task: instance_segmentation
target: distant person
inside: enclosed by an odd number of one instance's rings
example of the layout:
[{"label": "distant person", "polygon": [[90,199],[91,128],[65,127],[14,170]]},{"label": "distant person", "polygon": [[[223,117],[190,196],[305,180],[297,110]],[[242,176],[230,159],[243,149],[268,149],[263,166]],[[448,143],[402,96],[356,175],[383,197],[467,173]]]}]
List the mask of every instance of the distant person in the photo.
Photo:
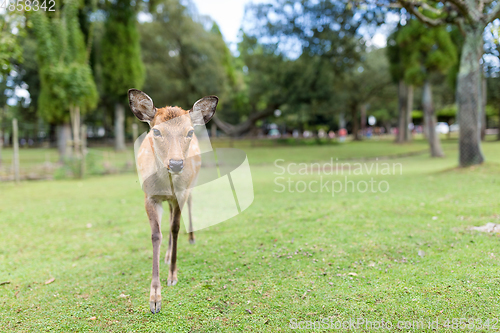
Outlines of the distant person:
[{"label": "distant person", "polygon": [[336,136],[334,131],[332,130],[331,129],[328,133],[328,137],[331,139],[335,139]]},{"label": "distant person", "polygon": [[347,130],[345,128],[341,128],[341,130],[340,128],[338,132],[339,138],[339,142],[345,142],[347,134]]},{"label": "distant person", "polygon": [[371,127],[368,127],[366,130],[366,137],[369,139],[371,139],[373,131]]}]

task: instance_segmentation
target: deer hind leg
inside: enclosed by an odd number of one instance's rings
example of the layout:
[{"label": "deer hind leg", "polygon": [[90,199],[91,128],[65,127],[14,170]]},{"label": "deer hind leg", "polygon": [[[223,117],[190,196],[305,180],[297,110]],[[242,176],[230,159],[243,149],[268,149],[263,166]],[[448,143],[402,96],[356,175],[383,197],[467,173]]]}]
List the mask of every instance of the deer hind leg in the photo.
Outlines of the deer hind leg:
[{"label": "deer hind leg", "polygon": [[188,209],[189,219],[189,243],[191,244],[195,244],[195,239],[193,230],[192,219],[192,197],[191,193],[190,193],[187,200]]},{"label": "deer hind leg", "polygon": [[[172,246],[172,233],[170,230],[169,235],[169,241],[168,246],[165,257],[165,262],[166,264],[170,264],[171,260]],[[171,203],[169,201],[170,217],[170,221],[169,219],[170,225],[170,226],[172,225],[173,213],[173,207]]]},{"label": "deer hind leg", "polygon": [[162,239],[161,228],[162,207],[161,203],[146,197],[145,204],[146,211],[148,216],[151,228],[151,236],[153,248],[152,278],[150,293],[150,309],[153,314],[161,312],[161,286],[159,274],[159,267],[160,247]]},{"label": "deer hind leg", "polygon": [[171,260],[169,268],[169,272],[167,282],[167,286],[174,286],[177,282],[177,245],[178,235],[180,227],[181,210],[178,204],[174,203],[173,205],[171,225]]}]

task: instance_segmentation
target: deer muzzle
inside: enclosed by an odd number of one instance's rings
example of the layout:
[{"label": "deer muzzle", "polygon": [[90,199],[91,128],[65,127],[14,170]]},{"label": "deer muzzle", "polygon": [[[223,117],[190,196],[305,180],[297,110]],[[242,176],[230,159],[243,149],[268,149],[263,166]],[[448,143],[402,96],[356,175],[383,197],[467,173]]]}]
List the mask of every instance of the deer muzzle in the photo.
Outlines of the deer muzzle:
[{"label": "deer muzzle", "polygon": [[183,160],[176,160],[170,159],[169,162],[169,171],[172,173],[178,173],[182,172],[183,168]]}]

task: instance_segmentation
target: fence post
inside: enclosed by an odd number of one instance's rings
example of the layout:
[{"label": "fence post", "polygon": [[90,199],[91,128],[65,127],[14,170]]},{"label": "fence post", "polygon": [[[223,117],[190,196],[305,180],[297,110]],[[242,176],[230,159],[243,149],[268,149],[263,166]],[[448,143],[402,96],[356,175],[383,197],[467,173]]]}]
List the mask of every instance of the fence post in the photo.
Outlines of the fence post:
[{"label": "fence post", "polygon": [[81,158],[80,173],[82,178],[84,177],[85,173],[86,160],[87,148],[87,126],[82,124],[81,129],[81,138],[80,142],[81,152]]},{"label": "fence post", "polygon": [[134,144],[138,137],[138,125],[135,123],[132,124],[133,140],[133,142]]},{"label": "fence post", "polygon": [[212,121],[211,128],[211,137],[214,138],[217,136],[217,126],[214,121],[213,123]]},{"label": "fence post", "polygon": [[0,167],[2,164],[2,156],[3,140],[3,132],[1,128],[0,129]]},{"label": "fence post", "polygon": [[18,130],[18,124],[17,119],[14,118],[12,122],[13,130],[13,154],[14,174],[14,178],[16,183],[20,183],[19,158],[19,151]]}]

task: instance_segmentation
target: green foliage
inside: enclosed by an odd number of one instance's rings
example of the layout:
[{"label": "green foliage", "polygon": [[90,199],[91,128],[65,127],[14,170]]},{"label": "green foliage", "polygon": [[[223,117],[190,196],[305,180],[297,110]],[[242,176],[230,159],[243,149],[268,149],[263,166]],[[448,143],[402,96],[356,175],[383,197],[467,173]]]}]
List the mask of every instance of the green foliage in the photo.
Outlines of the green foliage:
[{"label": "green foliage", "polygon": [[137,28],[135,6],[131,4],[131,0],[118,0],[111,2],[107,2],[107,12],[108,16],[105,25],[105,32],[101,42],[101,48],[102,60],[101,58],[103,86],[106,97],[115,102],[124,102],[128,89],[132,88],[141,89],[143,85],[145,77],[145,69],[141,58],[140,37]]},{"label": "green foliage", "polygon": [[[436,111],[436,115],[439,116],[452,117],[456,117],[457,113],[457,107],[456,103],[451,105],[445,106],[445,107]],[[487,117],[496,115],[498,113],[495,109],[494,105],[487,105],[486,108],[486,113]]]},{"label": "green foliage", "polygon": [[200,98],[207,95],[217,95],[220,99],[219,111],[227,102],[231,87],[237,87],[241,80],[233,65],[233,59],[216,25],[212,24],[212,31],[206,30],[201,23],[194,20],[189,14],[187,9],[176,0],[163,0],[158,3],[153,15],[153,21],[140,24],[139,28],[141,37],[141,46],[147,74],[144,90],[150,95],[158,106],[177,105],[188,109]]},{"label": "green foliage", "polygon": [[[19,37],[23,35],[24,31],[19,22],[19,16],[15,12],[6,14],[0,15],[0,77],[8,75],[13,68],[13,62],[21,62],[23,59],[22,49],[19,43]],[[16,28],[17,33],[11,32]]]},{"label": "green foliage", "polygon": [[428,78],[430,73],[435,72],[446,73],[457,61],[457,50],[446,27],[440,27],[430,28],[417,20],[411,20],[404,26],[400,27],[396,32],[391,35],[391,39],[389,43],[388,53],[393,65],[391,66],[393,79],[400,78],[404,78],[407,83],[417,85],[422,85],[425,79]]},{"label": "green foliage", "polygon": [[[374,110],[387,108],[396,95],[394,87],[391,83],[391,78],[389,74],[389,64],[384,54],[385,50],[379,49],[363,54],[361,62],[356,63],[358,67],[354,68],[347,74],[336,80],[335,91],[335,107],[347,110],[358,109],[359,106],[370,103],[370,109]],[[387,122],[388,114],[379,114],[384,118]]]},{"label": "green foliage", "polygon": [[[412,113],[412,119],[423,119],[424,116],[423,111],[417,110],[413,110]],[[437,114],[439,114],[438,112]]]},{"label": "green foliage", "polygon": [[87,62],[85,44],[77,16],[77,1],[67,0],[62,8],[57,9],[62,14],[49,18],[42,10],[32,13],[33,30],[37,38],[37,59],[39,67],[41,89],[38,101],[39,114],[48,122],[55,123],[69,121],[69,109],[72,105],[80,107],[80,112],[84,113],[97,106],[98,96],[97,91],[91,70]]}]

